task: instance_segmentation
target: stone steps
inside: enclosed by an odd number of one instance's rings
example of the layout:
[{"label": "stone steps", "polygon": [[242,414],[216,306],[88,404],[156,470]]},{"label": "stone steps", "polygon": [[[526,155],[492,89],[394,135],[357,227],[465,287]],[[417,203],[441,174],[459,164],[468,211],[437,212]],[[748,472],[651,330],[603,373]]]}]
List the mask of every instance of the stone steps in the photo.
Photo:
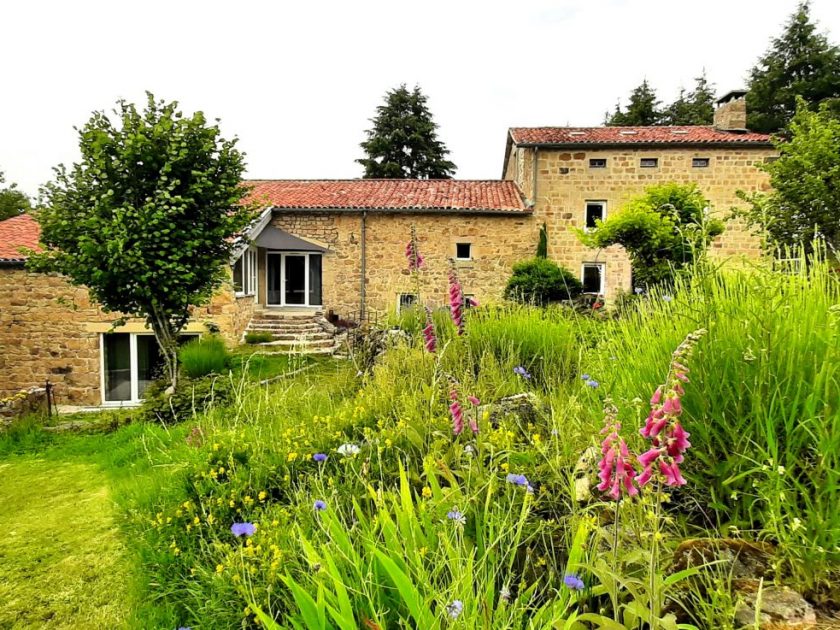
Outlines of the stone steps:
[{"label": "stone steps", "polygon": [[258,344],[271,349],[272,353],[295,354],[333,354],[338,346],[335,337],[335,330],[324,318],[322,312],[304,311],[306,312],[260,310],[255,312],[245,331],[271,334],[271,340]]}]

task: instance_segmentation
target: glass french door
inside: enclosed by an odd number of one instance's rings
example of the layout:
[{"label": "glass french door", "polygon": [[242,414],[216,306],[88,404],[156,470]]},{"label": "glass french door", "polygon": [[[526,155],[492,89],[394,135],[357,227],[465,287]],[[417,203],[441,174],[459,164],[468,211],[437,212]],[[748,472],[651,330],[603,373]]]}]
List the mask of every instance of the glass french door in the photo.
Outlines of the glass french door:
[{"label": "glass french door", "polygon": [[292,252],[268,252],[266,268],[267,278],[267,305],[280,306],[322,306],[322,284],[321,280],[322,260],[321,254],[316,254]]}]

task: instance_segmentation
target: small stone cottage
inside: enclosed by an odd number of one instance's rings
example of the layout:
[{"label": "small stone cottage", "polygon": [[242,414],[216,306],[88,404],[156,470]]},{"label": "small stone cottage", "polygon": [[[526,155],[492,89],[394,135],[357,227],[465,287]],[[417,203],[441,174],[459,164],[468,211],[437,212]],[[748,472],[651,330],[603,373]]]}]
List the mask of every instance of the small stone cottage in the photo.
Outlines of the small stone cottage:
[{"label": "small stone cottage", "polygon": [[[631,289],[629,260],[619,246],[596,252],[579,244],[572,228],[589,228],[653,183],[696,182],[710,200],[714,211],[723,214],[738,203],[736,191],[764,190],[768,179],[755,166],[777,155],[767,135],[747,132],[744,92],[733,92],[720,99],[713,127],[510,128],[507,138],[502,179],[489,181],[437,180],[265,180],[249,182],[251,199],[264,209],[243,237],[231,263],[231,280],[206,307],[197,308],[185,332],[194,335],[217,329],[230,343],[238,343],[247,329],[273,330],[280,343],[297,344],[305,338],[312,347],[330,350],[331,330],[322,315],[358,322],[417,302],[418,287],[407,269],[404,248],[414,226],[425,262],[422,301],[444,304],[449,266],[455,265],[467,296],[482,302],[499,300],[514,263],[534,255],[541,225],[547,225],[550,257],[580,275],[586,292],[612,298],[617,291]],[[135,405],[154,376],[160,358],[151,331],[138,320],[112,329],[113,318],[89,301],[86,289],[71,286],[62,276],[28,273],[20,248],[38,246],[39,226],[31,216],[20,216],[0,222],[0,398],[49,379],[54,383],[58,403],[82,405]],[[712,245],[717,256],[758,255],[758,243],[736,222]]]}]

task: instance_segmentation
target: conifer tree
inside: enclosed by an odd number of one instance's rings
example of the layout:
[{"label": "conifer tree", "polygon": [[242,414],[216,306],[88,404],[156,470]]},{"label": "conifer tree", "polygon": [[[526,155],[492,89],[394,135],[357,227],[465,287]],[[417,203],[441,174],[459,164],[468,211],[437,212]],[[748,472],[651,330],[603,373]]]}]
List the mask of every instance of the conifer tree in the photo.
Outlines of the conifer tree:
[{"label": "conifer tree", "polygon": [[403,83],[399,88],[390,91],[386,94],[385,103],[377,107],[377,116],[371,120],[373,127],[366,131],[367,139],[360,144],[367,156],[356,161],[365,167],[364,178],[416,179],[450,179],[458,167],[446,158],[449,152],[443,143],[437,137],[437,127],[427,106],[427,98],[417,86],[410,92]]},{"label": "conifer tree", "polygon": [[709,83],[704,72],[695,79],[695,88],[688,93],[682,88],[678,98],[665,109],[662,115],[662,124],[669,125],[709,125],[713,123],[715,94],[714,85]]},{"label": "conifer tree", "polygon": [[775,132],[785,127],[796,112],[796,96],[802,97],[812,109],[824,102],[835,112],[840,111],[840,49],[829,42],[824,34],[818,33],[810,17],[810,6],[807,0],[799,5],[796,12],[790,17],[781,36],[773,39],[770,49],[761,57],[750,72],[747,97],[748,127],[753,130],[763,132]]},{"label": "conifer tree", "polygon": [[657,99],[655,91],[645,79],[639,86],[632,91],[626,111],[622,110],[619,103],[611,116],[607,115],[605,123],[610,126],[649,126],[659,124],[661,116],[659,108],[661,102]]}]

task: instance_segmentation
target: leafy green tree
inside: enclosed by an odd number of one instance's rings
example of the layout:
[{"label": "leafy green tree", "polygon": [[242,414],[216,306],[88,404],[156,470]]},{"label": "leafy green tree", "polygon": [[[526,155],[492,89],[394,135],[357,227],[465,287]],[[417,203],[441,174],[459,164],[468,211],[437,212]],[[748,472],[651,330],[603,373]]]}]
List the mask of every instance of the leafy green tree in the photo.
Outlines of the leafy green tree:
[{"label": "leafy green tree", "polygon": [[582,289],[581,283],[573,273],[547,258],[534,257],[533,259],[517,263],[513,267],[513,273],[505,289],[505,297],[521,302],[543,306],[551,302],[572,299],[581,293]]},{"label": "leafy green tree", "polygon": [[669,125],[709,125],[713,123],[715,99],[714,85],[709,83],[704,73],[697,77],[694,89],[687,93],[684,89],[680,90],[679,97],[662,112],[662,124]]},{"label": "leafy green tree", "polygon": [[747,208],[739,212],[749,224],[760,229],[768,239],[768,245],[774,248],[778,247],[802,245],[810,252],[815,234],[819,233],[836,253],[840,248],[840,158],[840,121],[829,109],[828,104],[823,104],[816,113],[810,110],[804,100],[800,99],[798,109],[789,126],[788,141],[776,140],[775,144],[780,154],[779,159],[760,166],[769,175],[772,188],[769,193],[759,193],[749,196],[742,193],[740,197],[748,202]]},{"label": "leafy green tree", "polygon": [[675,272],[693,263],[706,249],[711,239],[724,231],[723,221],[707,218],[709,203],[695,184],[666,183],[649,187],[644,194],[631,200],[622,207],[620,211],[608,217],[606,221],[598,222],[596,228],[588,232],[578,231],[579,239],[588,247],[603,248],[617,244],[624,247],[631,260],[634,282],[638,286],[649,286],[670,281]]},{"label": "leafy green tree", "polygon": [[172,392],[177,386],[177,338],[190,316],[192,307],[207,302],[226,277],[235,237],[253,214],[241,202],[247,191],[241,184],[245,157],[235,148],[236,140],[224,140],[217,125],[210,125],[201,111],[185,118],[175,102],[156,101],[151,93],[143,111],[122,100],[118,102],[116,123],[103,112],[96,112],[79,131],[81,161],[70,168],[57,166],[55,180],[43,189],[46,205],[39,215],[45,252],[30,259],[33,270],[62,272],[73,284],[86,286],[92,296],[106,311],[145,318],[160,346]]},{"label": "leafy green tree", "polygon": [[620,104],[616,104],[616,108],[612,115],[607,114],[605,124],[611,126],[648,126],[660,124],[661,114],[659,109],[661,102],[657,99],[655,91],[645,79],[639,86],[632,91],[626,111],[621,109]]},{"label": "leafy green tree", "polygon": [[[5,187],[0,187],[0,221],[13,217],[31,210],[31,204],[27,195],[19,190],[14,182]],[[4,173],[0,170],[0,185],[5,183]]]},{"label": "leafy green tree", "polygon": [[829,42],[824,34],[817,33],[815,24],[811,21],[809,1],[800,4],[787,23],[781,36],[773,39],[770,49],[761,57],[750,72],[747,97],[748,127],[752,130],[769,133],[778,131],[786,126],[796,111],[796,98],[801,97],[812,107],[824,102],[829,102],[834,111],[840,113],[840,49]]},{"label": "leafy green tree", "polygon": [[356,160],[365,167],[364,178],[413,179],[450,179],[458,167],[445,157],[450,153],[445,146],[437,137],[437,127],[427,106],[427,98],[417,86],[410,92],[403,83],[399,88],[387,92],[384,104],[377,107],[377,116],[371,120],[373,128],[366,131],[367,139],[360,144],[368,157]]}]

